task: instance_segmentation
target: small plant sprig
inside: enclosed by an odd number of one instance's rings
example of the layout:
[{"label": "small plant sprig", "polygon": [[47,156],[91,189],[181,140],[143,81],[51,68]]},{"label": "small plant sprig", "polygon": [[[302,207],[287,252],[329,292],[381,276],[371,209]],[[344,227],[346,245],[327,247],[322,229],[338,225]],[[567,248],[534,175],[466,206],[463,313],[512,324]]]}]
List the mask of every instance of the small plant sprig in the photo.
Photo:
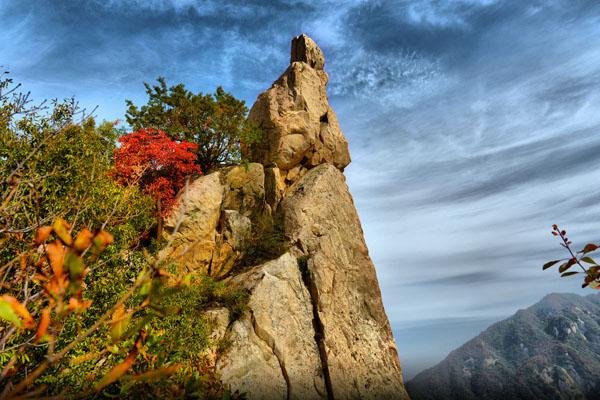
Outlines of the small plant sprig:
[{"label": "small plant sprig", "polygon": [[[569,252],[570,257],[568,258],[550,261],[543,265],[543,271],[562,261],[558,269],[561,277],[566,277],[578,274],[586,274],[581,288],[589,287],[596,289],[600,289],[600,265],[587,254],[598,250],[600,246],[593,243],[589,243],[584,246],[582,250],[576,252],[571,248],[572,243],[568,237],[566,230],[561,230],[555,223],[552,227],[552,235],[558,237],[562,241],[561,245]],[[578,265],[582,271],[570,271],[568,270],[575,265]],[[587,268],[583,264],[588,264]]]}]

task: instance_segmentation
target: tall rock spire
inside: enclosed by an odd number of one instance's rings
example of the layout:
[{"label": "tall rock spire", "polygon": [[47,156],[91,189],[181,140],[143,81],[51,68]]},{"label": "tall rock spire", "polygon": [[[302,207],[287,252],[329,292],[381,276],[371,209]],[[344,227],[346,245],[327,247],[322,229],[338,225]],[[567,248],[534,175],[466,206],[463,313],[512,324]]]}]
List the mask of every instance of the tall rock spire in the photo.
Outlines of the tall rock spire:
[{"label": "tall rock spire", "polygon": [[275,166],[284,171],[289,171],[295,168],[308,169],[324,163],[330,163],[342,171],[350,162],[348,144],[339,126],[336,115],[329,104],[326,92],[328,77],[324,69],[325,59],[322,51],[310,37],[303,34],[292,39],[290,65],[280,78],[266,91],[259,95],[249,114],[249,119],[262,129],[264,135],[261,142],[251,147],[249,153],[251,161],[261,163],[266,166]]},{"label": "tall rock spire", "polygon": [[323,53],[309,36],[301,35],[292,40],[291,64],[273,86],[258,97],[249,117],[263,129],[265,136],[262,142],[250,150],[252,164],[220,170],[197,179],[179,199],[173,218],[165,222],[167,232],[179,227],[166,254],[179,268],[212,276],[244,289],[248,294],[248,303],[240,316],[220,307],[203,315],[214,322],[209,359],[224,386],[253,400],[314,400],[389,399],[408,400],[396,346],[382,300],[375,269],[369,255],[356,209],[341,170],[350,162],[347,143],[338,125],[336,117],[327,100]]}]

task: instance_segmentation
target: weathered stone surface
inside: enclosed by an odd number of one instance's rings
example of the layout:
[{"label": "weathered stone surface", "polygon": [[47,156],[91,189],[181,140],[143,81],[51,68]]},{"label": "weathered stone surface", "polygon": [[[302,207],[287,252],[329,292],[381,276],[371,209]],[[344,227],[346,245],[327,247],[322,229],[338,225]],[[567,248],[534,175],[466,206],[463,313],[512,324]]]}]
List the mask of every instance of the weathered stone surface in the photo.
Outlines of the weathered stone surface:
[{"label": "weathered stone surface", "polygon": [[[231,284],[243,286],[249,293],[248,311],[226,328],[223,341],[231,345],[216,359],[215,368],[225,385],[251,399],[408,399],[403,383],[396,347],[382,302],[374,267],[369,257],[359,220],[341,170],[350,162],[347,143],[327,99],[323,54],[314,41],[304,35],[293,40],[291,65],[269,90],[261,94],[248,116],[264,130],[263,142],[249,149],[251,159],[260,162],[226,169],[193,182],[187,196],[191,200],[186,208],[179,206],[185,217],[170,254],[175,255],[183,249],[192,249],[175,261],[194,270],[230,280]],[[240,259],[239,268],[248,263],[262,263],[241,273],[231,268]],[[283,255],[265,263],[259,260],[279,254],[288,251]],[[248,257],[242,259],[246,246]],[[171,231],[176,223],[169,221]]]},{"label": "weathered stone surface", "polygon": [[250,159],[268,166],[274,164],[279,168],[286,171],[300,165],[311,168],[322,163],[330,163],[342,170],[350,161],[347,142],[340,128],[334,112],[329,105],[326,92],[327,76],[323,70],[324,58],[321,49],[306,34],[293,39],[292,48],[291,64],[281,77],[265,92],[260,95],[250,111],[248,118],[262,129],[264,135],[262,143],[250,147]]},{"label": "weathered stone surface", "polygon": [[247,217],[234,210],[224,210],[221,215],[221,224],[222,234],[226,242],[230,244],[234,250],[241,251],[246,246],[251,234],[251,220]]},{"label": "weathered stone surface", "polygon": [[317,302],[319,318],[323,326],[326,357],[333,395],[335,399],[408,398],[404,388],[397,351],[388,320],[384,310],[374,267],[370,259],[356,211],[342,173],[331,165],[323,164],[307,172],[305,176],[290,187],[280,207],[284,216],[285,232],[296,246],[308,256],[307,263],[312,290],[312,300]]},{"label": "weathered stone surface", "polygon": [[264,167],[260,164],[252,163],[245,166],[235,166],[225,173],[225,183],[226,189],[222,208],[236,210],[245,216],[249,216],[258,209],[261,209],[264,203],[265,190],[264,187]]},{"label": "weathered stone surface", "polygon": [[325,58],[322,51],[314,41],[313,39],[304,34],[302,34],[292,39],[290,64],[297,61],[307,63],[314,69],[321,70],[324,68]]},{"label": "weathered stone surface", "polygon": [[[221,278],[229,274],[236,261],[242,257],[244,248],[251,234],[251,223],[249,216],[263,213],[265,208],[264,171],[261,164],[252,163],[247,166],[238,166],[220,171],[201,177],[190,184],[187,191],[183,191],[178,198],[172,214],[165,222],[165,238],[174,240],[172,246],[164,250],[161,254],[187,271],[205,272],[214,277]],[[174,230],[179,222],[178,230]]]},{"label": "weathered stone surface", "polygon": [[217,232],[215,236],[215,248],[208,272],[211,276],[218,278],[222,278],[228,275],[234,266],[236,261],[242,257],[245,249],[249,242],[251,234],[251,222],[249,218],[240,214],[237,210],[223,210]]},{"label": "weathered stone surface", "polygon": [[318,351],[314,338],[312,305],[309,294],[302,280],[297,260],[292,254],[287,253],[282,256],[235,277],[232,283],[238,283],[250,291],[249,310],[241,319],[235,322],[227,337],[232,346],[218,359],[217,368],[221,375],[222,382],[230,387],[233,392],[246,393],[249,399],[318,399],[324,398],[325,390]]},{"label": "weathered stone surface", "polygon": [[271,209],[275,208],[283,197],[286,189],[285,178],[277,167],[265,168],[265,198],[266,202],[270,205]]},{"label": "weathered stone surface", "polygon": [[[222,383],[234,393],[245,394],[246,398],[259,400],[286,399],[287,385],[276,357],[269,345],[255,333],[252,322],[248,317],[234,322],[227,337],[231,342],[226,353],[217,360],[217,370],[220,374]],[[228,359],[229,354],[234,355]]]},{"label": "weathered stone surface", "polygon": [[208,345],[204,355],[208,364],[214,367],[216,363],[217,358],[220,345],[226,334],[229,323],[230,314],[227,308],[222,307],[220,308],[215,308],[204,311],[204,317],[210,325],[211,329],[211,333],[208,338]]},{"label": "weathered stone surface", "polygon": [[[171,215],[165,222],[165,234],[168,239],[173,239],[173,247],[163,250],[168,259],[176,262],[182,267],[191,271],[206,271],[211,262],[215,248],[215,242],[216,230],[221,212],[221,206],[224,196],[224,188],[220,181],[220,173],[216,172],[199,178],[190,184],[187,191],[181,194]],[[173,231],[179,222],[179,226],[176,232]]]}]

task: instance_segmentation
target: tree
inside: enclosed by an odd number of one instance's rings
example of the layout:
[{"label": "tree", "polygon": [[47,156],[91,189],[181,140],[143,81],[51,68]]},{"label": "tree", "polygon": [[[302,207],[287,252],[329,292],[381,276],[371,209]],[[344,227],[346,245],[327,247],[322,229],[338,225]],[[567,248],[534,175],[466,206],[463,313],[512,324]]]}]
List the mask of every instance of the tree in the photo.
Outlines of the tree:
[{"label": "tree", "polygon": [[[124,187],[111,178],[117,132],[113,123],[104,123],[99,126],[71,100],[31,105],[27,94],[21,94],[8,78],[0,77],[0,398],[105,398],[176,398],[194,392],[209,395],[215,389],[215,398],[224,398],[223,388],[206,373],[196,368],[209,344],[210,322],[201,317],[203,310],[217,303],[235,309],[242,308],[246,293],[206,277],[176,274],[175,268],[160,256],[160,248],[142,248],[139,240],[155,222],[152,214],[153,200],[134,185]],[[160,157],[153,157],[150,165],[162,173]],[[195,154],[188,151],[193,169]]]},{"label": "tree", "polygon": [[[567,235],[567,231],[559,228],[555,223],[553,226],[552,235],[561,239],[561,246],[566,249],[569,255],[567,258],[549,261],[543,265],[543,271],[561,262],[558,271],[561,277],[566,277],[581,274],[585,275],[582,288],[588,287],[596,289],[600,289],[600,266],[589,254],[599,249],[600,245],[593,243],[588,243],[579,251],[574,251],[572,247],[572,243]],[[568,270],[577,265],[579,270]]]},{"label": "tree", "polygon": [[[33,105],[27,94],[19,92],[19,85],[14,84],[6,75],[0,78],[0,197],[0,265],[10,260],[23,244],[21,240],[40,226],[47,224],[60,217],[71,222],[72,229],[78,230],[84,227],[95,229],[109,225],[119,247],[126,248],[136,245],[142,235],[152,227],[154,220],[151,210],[154,202],[135,187],[124,188],[109,176],[113,161],[113,151],[118,133],[113,123],[107,122],[97,125],[87,112],[79,108],[76,100],[51,101]],[[21,286],[13,282],[13,286],[17,289]]]},{"label": "tree", "polygon": [[136,130],[147,128],[153,128],[164,131],[173,139],[197,144],[197,163],[205,174],[220,166],[239,162],[241,158],[240,143],[254,144],[260,137],[260,131],[246,120],[248,110],[243,101],[224,91],[222,87],[218,87],[214,94],[193,93],[185,88],[182,83],[168,88],[164,78],[159,77],[157,85],[151,86],[144,82],[149,102],[139,108],[127,99],[128,109],[126,115],[127,122]]},{"label": "tree", "polygon": [[157,206],[156,215],[159,221],[158,236],[162,229],[162,219],[169,214],[174,203],[175,197],[184,184],[187,176],[201,173],[200,167],[195,164],[197,145],[185,141],[179,142],[171,139],[162,131],[148,127],[120,137],[121,147],[115,150],[115,156],[114,177],[122,184],[128,185],[137,184],[146,193],[152,196],[156,201]]}]

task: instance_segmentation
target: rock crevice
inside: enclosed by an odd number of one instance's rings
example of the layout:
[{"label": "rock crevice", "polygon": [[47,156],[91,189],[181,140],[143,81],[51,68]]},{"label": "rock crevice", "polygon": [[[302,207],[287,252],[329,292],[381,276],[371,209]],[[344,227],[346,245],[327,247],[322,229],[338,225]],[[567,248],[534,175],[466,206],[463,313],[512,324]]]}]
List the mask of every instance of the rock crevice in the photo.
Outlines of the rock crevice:
[{"label": "rock crevice", "polygon": [[265,330],[261,329],[257,322],[253,312],[251,311],[250,313],[252,325],[256,336],[262,340],[270,347],[280,366],[282,375],[286,383],[286,399],[289,400],[291,393],[291,388],[290,379],[288,375],[282,353],[277,347],[274,338],[269,335]]},{"label": "rock crevice", "polygon": [[333,400],[334,396],[329,369],[325,344],[325,331],[319,315],[318,306],[318,291],[314,281],[311,276],[311,273],[308,267],[309,257],[307,256],[300,256],[298,259],[298,266],[300,270],[303,282],[310,296],[312,308],[313,318],[314,339],[318,349],[326,392],[328,400]]}]

